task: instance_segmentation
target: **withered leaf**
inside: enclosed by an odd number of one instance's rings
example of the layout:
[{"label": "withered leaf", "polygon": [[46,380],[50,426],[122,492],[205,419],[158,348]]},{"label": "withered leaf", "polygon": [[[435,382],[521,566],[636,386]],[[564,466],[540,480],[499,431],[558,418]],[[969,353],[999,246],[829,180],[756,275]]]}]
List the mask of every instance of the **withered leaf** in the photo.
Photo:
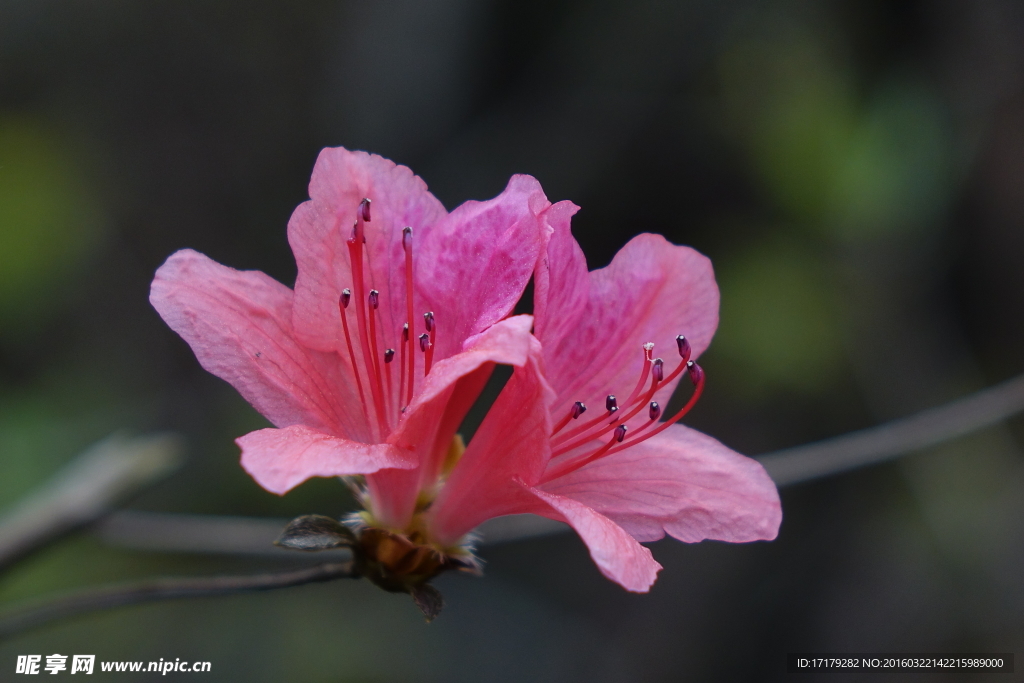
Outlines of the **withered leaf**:
[{"label": "withered leaf", "polygon": [[428,623],[438,616],[444,607],[444,602],[442,594],[434,587],[426,582],[410,588],[410,593],[416,605],[420,609]]},{"label": "withered leaf", "polygon": [[312,551],[330,549],[342,547],[351,547],[355,542],[355,536],[349,528],[332,518],[321,515],[304,515],[291,521],[284,530],[279,538],[275,541],[275,545],[297,550]]}]

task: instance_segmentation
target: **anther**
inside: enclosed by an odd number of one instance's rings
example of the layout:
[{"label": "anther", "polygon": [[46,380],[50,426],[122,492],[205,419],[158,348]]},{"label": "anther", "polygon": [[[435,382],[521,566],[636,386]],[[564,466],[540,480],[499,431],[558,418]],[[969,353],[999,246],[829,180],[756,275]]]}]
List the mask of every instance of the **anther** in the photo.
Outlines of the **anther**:
[{"label": "anther", "polygon": [[349,288],[345,288],[341,293],[339,300],[340,305],[344,308],[348,308],[351,298],[351,291]]},{"label": "anther", "polygon": [[613,412],[617,410],[617,398],[613,395],[608,395],[606,398],[606,411]]},{"label": "anther", "polygon": [[379,306],[379,294],[378,290],[371,290],[368,297],[369,303],[373,310],[377,310]]},{"label": "anther", "polygon": [[659,405],[656,401],[651,401],[649,409],[649,416],[650,420],[657,420],[660,416],[662,411]]},{"label": "anther", "polygon": [[419,336],[419,344],[422,352],[426,352],[430,345],[429,335],[425,333]]},{"label": "anther", "polygon": [[360,215],[363,221],[367,222],[371,222],[371,217],[370,210],[371,200],[368,198],[364,198],[360,204]]},{"label": "anther", "polygon": [[384,351],[384,360],[386,364],[390,363],[394,360],[395,350],[389,348]]},{"label": "anther", "polygon": [[702,368],[693,361],[688,361],[686,366],[690,379],[695,386],[700,382],[704,374]]},{"label": "anther", "polygon": [[664,380],[664,361],[660,358],[658,358],[653,361],[653,366],[652,373],[655,380],[660,383]]},{"label": "anther", "polygon": [[614,431],[614,436],[616,441],[620,443],[623,441],[626,435],[627,429],[626,425],[623,424],[616,427]]},{"label": "anther", "polygon": [[584,403],[580,401],[576,401],[571,410],[571,414],[573,419],[578,419],[587,409]]},{"label": "anther", "polygon": [[688,340],[682,335],[677,335],[676,340],[679,353],[682,358],[684,363],[688,362],[690,358],[692,350]]},{"label": "anther", "polygon": [[433,312],[428,312],[424,314],[425,327],[428,332],[432,332],[434,328],[434,316]]},{"label": "anther", "polygon": [[402,334],[402,338],[403,344],[409,340],[409,324],[405,323],[403,326]]}]

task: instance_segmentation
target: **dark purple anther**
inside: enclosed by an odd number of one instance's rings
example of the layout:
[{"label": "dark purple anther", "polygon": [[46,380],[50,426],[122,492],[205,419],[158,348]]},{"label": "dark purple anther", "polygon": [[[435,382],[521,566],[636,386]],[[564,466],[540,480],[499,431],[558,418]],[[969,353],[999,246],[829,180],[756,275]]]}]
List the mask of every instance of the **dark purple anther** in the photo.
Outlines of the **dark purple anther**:
[{"label": "dark purple anther", "polygon": [[412,227],[407,226],[403,228],[402,232],[403,248],[407,249],[411,247],[412,233]]},{"label": "dark purple anther", "polygon": [[434,328],[434,315],[431,311],[424,314],[425,327],[428,332],[432,332]]},{"label": "dark purple anther", "polygon": [[372,309],[376,310],[379,305],[379,294],[378,290],[371,290],[369,293],[369,303]]},{"label": "dark purple anther", "polygon": [[617,408],[617,398],[613,395],[608,395],[606,398],[606,410],[610,412],[614,412]]},{"label": "dark purple anther", "polygon": [[424,333],[419,336],[419,340],[421,351],[426,352],[430,345],[430,339],[428,334]]},{"label": "dark purple anther", "polygon": [[339,302],[342,307],[347,309],[349,305],[351,298],[351,289],[345,288],[340,295]]},{"label": "dark purple anther", "polygon": [[360,204],[360,216],[364,222],[371,222],[371,215],[370,210],[371,200],[368,198],[364,198]]},{"label": "dark purple anther", "polygon": [[578,401],[574,403],[572,408],[571,413],[573,419],[578,419],[587,409],[583,402]]},{"label": "dark purple anther", "polygon": [[687,371],[692,382],[695,386],[702,380],[704,373],[701,367],[693,361],[687,361]]},{"label": "dark purple anther", "polygon": [[649,409],[649,417],[651,421],[656,420],[660,417],[662,412],[660,406],[656,401],[651,401]]},{"label": "dark purple anther", "polygon": [[620,425],[615,428],[614,432],[614,436],[617,442],[621,443],[624,439],[626,435],[627,429],[626,425]]},{"label": "dark purple anther", "polygon": [[684,363],[688,362],[690,358],[692,350],[688,341],[682,334],[676,337],[677,346],[679,353],[682,358]]},{"label": "dark purple anther", "polygon": [[384,360],[386,364],[392,362],[395,354],[395,350],[389,348],[384,351]]},{"label": "dark purple anther", "polygon": [[402,334],[402,338],[403,344],[409,340],[409,324],[407,323],[403,325]]},{"label": "dark purple anther", "polygon": [[662,382],[664,379],[664,361],[660,358],[658,358],[653,361],[653,365],[652,372],[654,379],[658,382]]}]

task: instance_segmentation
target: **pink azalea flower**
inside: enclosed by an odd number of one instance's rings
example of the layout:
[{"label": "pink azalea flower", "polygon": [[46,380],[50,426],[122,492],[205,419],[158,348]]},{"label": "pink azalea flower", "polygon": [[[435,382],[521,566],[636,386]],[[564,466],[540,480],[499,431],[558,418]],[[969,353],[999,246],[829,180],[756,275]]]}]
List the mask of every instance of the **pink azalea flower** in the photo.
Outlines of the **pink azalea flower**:
[{"label": "pink azalea flower", "polygon": [[[760,465],[701,433],[676,423],[694,404],[704,386],[704,373],[694,360],[709,344],[717,326],[719,295],[709,260],[692,249],[671,244],[658,235],[642,234],[630,241],[606,268],[588,273],[585,258],[570,232],[570,219],[578,207],[562,201],[544,212],[550,235],[535,274],[535,336],[527,365],[517,368],[434,503],[429,518],[429,533],[441,544],[452,542],[488,518],[515,513],[532,513],[569,523],[588,546],[594,561],[606,576],[632,591],[647,592],[661,567],[638,541],[655,541],[666,534],[687,542],[713,539],[734,542],[775,539],[782,518],[777,488]],[[689,376],[696,389],[684,407],[664,422],[658,421],[681,376]],[[675,370],[651,354],[660,349],[677,354]],[[588,420],[582,417],[588,407],[599,415]]]},{"label": "pink azalea flower", "polygon": [[[343,476],[355,484],[367,509],[350,544],[363,574],[386,589],[417,593],[443,569],[473,567],[469,532],[492,516],[527,512],[567,522],[581,535],[602,573],[632,591],[647,591],[660,567],[638,541],[654,541],[667,533],[684,541],[774,539],[782,516],[776,489],[760,465],[700,433],[674,423],[693,405],[703,387],[703,371],[692,361],[707,347],[717,325],[718,293],[708,259],[651,234],[632,239],[607,268],[590,273],[568,227],[576,207],[566,201],[552,206],[533,177],[516,175],[502,194],[488,202],[467,202],[449,214],[410,170],[370,154],[324,149],[314,169],[308,201],[296,208],[287,230],[299,270],[294,292],[258,271],[234,271],[190,250],[178,251],[156,272],[150,300],[166,322],[190,344],[204,368],[228,381],[276,426],[241,437],[242,465],[263,487],[280,495],[312,476]],[[467,449],[455,433],[497,362],[516,369]],[[682,375],[691,378],[696,388],[684,411],[659,424],[661,413]],[[508,316],[532,274],[535,279],[535,316]],[[674,368],[653,355],[664,348],[679,352]]]},{"label": "pink azalea flower", "polygon": [[410,525],[419,492],[437,478],[458,427],[497,363],[523,365],[529,355],[531,316],[508,317],[531,276],[543,243],[540,215],[549,205],[535,178],[514,175],[503,194],[487,202],[467,202],[449,213],[409,169],[373,155],[336,148],[321,151],[309,187],[311,199],[295,209],[287,233],[299,268],[294,291],[257,271],[235,271],[189,249],[176,252],[157,270],[149,300],[166,322],[189,343],[204,368],[230,383],[277,428],[259,430],[239,438],[243,467],[265,488],[280,495],[312,476],[366,475],[372,522],[385,528],[404,529]]}]

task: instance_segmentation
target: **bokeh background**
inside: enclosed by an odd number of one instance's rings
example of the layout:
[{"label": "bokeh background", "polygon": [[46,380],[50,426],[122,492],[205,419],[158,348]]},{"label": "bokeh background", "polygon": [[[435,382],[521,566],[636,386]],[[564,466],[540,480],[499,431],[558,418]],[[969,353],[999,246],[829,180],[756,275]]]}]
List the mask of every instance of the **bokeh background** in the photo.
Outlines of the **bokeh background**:
[{"label": "bokeh background", "polygon": [[[188,246],[236,268],[263,270],[289,284],[296,273],[284,231],[321,147],[338,145],[374,151],[413,168],[448,207],[497,194],[513,172],[536,175],[551,198],[581,205],[573,227],[592,268],[603,266],[633,234],[653,230],[712,257],[723,295],[720,331],[703,361],[710,383],[689,423],[754,456],[860,428],[943,402],[1024,371],[1024,7],[1013,0],[849,1],[458,0],[349,2],[0,0],[0,508],[11,505],[92,442],[117,429],[181,431],[190,442],[188,465],[131,504],[141,510],[272,516],[344,513],[352,504],[339,482],[316,480],[281,498],[261,491],[238,466],[234,437],[266,424],[229,386],[207,374],[146,302],[152,272],[174,250]],[[602,578],[575,536],[558,536],[488,548],[485,579],[451,576],[438,581],[450,606],[428,627],[407,597],[385,594],[364,582],[339,582],[265,594],[137,607],[63,623],[0,645],[0,680],[11,678],[17,653],[94,653],[102,660],[209,659],[208,681],[566,681],[785,680],[788,651],[1024,651],[1024,421],[1018,420],[888,464],[782,490],[785,519],[777,542],[748,545],[657,543],[651,549],[665,568],[650,595],[632,595]],[[111,549],[86,533],[53,546],[0,577],[2,604],[57,590],[134,577],[283,568],[275,561]],[[915,680],[971,680],[969,675],[908,674]]]}]

